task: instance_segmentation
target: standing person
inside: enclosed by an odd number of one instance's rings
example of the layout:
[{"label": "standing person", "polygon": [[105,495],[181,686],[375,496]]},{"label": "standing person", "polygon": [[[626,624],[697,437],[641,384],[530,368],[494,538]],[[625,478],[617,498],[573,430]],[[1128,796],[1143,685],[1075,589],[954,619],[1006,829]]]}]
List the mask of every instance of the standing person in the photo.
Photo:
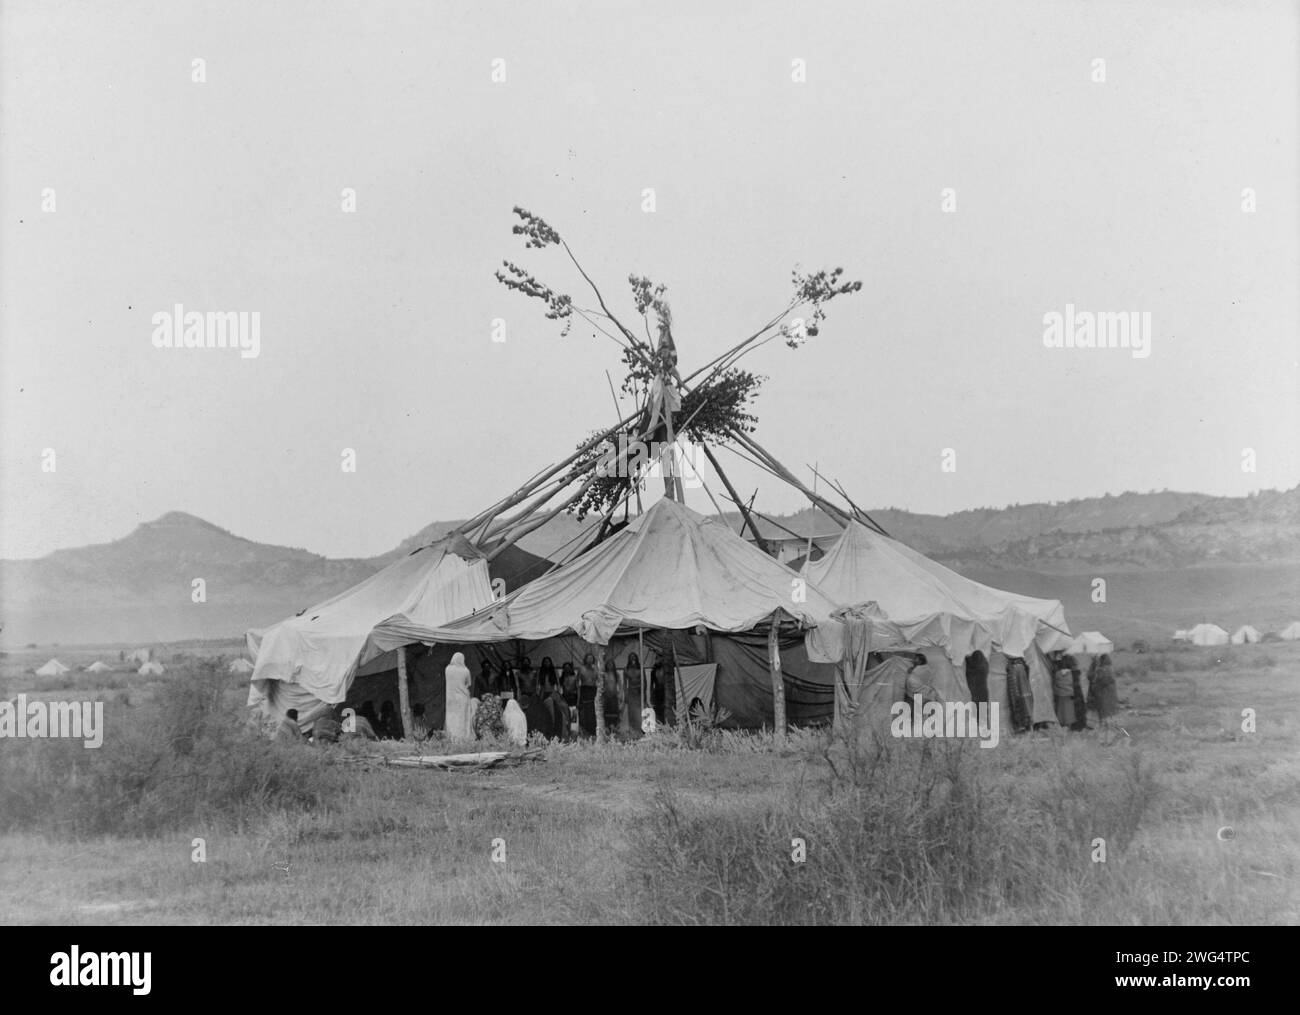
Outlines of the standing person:
[{"label": "standing person", "polygon": [[543,696],[549,696],[554,690],[558,682],[558,676],[553,661],[547,656],[542,659],[538,672],[538,693]]},{"label": "standing person", "polygon": [[1071,672],[1072,693],[1074,716],[1074,721],[1070,728],[1074,731],[1087,730],[1087,715],[1086,700],[1082,684],[1082,672],[1075,657],[1070,654],[1064,654],[1061,661]]},{"label": "standing person", "polygon": [[595,700],[599,675],[596,669],[594,655],[587,653],[578,669],[579,689],[578,707],[580,732],[585,736],[594,737],[596,733]]},{"label": "standing person", "polygon": [[521,698],[526,694],[531,695],[536,694],[536,676],[529,657],[522,656],[516,675],[516,697]]},{"label": "standing person", "polygon": [[965,674],[972,701],[976,705],[981,722],[987,722],[989,697],[988,684],[989,663],[987,658],[981,650],[976,649],[965,659]]},{"label": "standing person", "polygon": [[603,677],[603,708],[606,731],[609,736],[614,736],[619,728],[622,709],[622,697],[619,676],[615,665],[615,661],[612,654],[606,656]]},{"label": "standing person", "polygon": [[1058,724],[1068,729],[1073,727],[1075,722],[1074,691],[1074,678],[1070,669],[1059,656],[1053,663],[1053,675],[1052,679],[1055,708]]},{"label": "standing person", "polygon": [[513,664],[508,660],[503,660],[495,690],[497,695],[502,701],[502,707],[504,707],[504,702],[516,696],[517,692],[517,681]]},{"label": "standing person", "polygon": [[558,687],[554,687],[545,699],[545,704],[550,713],[552,730],[554,738],[566,741],[571,739],[571,726],[570,709]]},{"label": "standing person", "polygon": [[908,706],[914,717],[916,706],[915,698],[919,694],[921,707],[930,702],[943,703],[943,698],[933,686],[932,673],[925,653],[912,653],[912,666],[905,679],[905,693]]},{"label": "standing person", "polygon": [[577,673],[571,661],[566,661],[562,667],[559,679],[559,690],[565,702],[571,707],[577,709],[579,693],[579,682]]},{"label": "standing person", "polygon": [[1013,730],[1017,732],[1027,732],[1032,729],[1033,701],[1026,661],[1019,657],[1008,657],[1006,663],[1007,685],[1007,697],[1010,710]]},{"label": "standing person", "polygon": [[633,740],[642,736],[643,676],[639,656],[634,651],[628,655],[624,670],[624,711],[626,727]]},{"label": "standing person", "polygon": [[565,661],[560,672],[558,692],[568,711],[568,720],[565,726],[565,738],[570,739],[578,719],[579,685],[577,673],[571,661]]},{"label": "standing person", "polygon": [[485,655],[481,660],[480,669],[473,686],[472,697],[480,699],[486,694],[491,692],[495,686],[491,663]]},{"label": "standing person", "polygon": [[1090,664],[1088,697],[1090,706],[1097,712],[1100,723],[1103,727],[1109,727],[1111,718],[1119,711],[1117,687],[1110,656],[1104,653]]},{"label": "standing person", "polygon": [[672,660],[661,657],[656,660],[652,673],[652,683],[658,689],[651,692],[656,696],[656,708],[660,710],[656,720],[662,724],[672,726],[678,721],[678,710],[676,676],[675,666]]},{"label": "standing person", "polygon": [[471,739],[470,698],[470,672],[465,663],[463,653],[455,652],[445,670],[446,708],[444,729],[448,740],[455,741],[463,741]]},{"label": "standing person", "polygon": [[555,734],[553,713],[538,689],[531,693],[525,691],[521,696],[519,704],[527,725],[527,732],[539,732],[549,741]]}]

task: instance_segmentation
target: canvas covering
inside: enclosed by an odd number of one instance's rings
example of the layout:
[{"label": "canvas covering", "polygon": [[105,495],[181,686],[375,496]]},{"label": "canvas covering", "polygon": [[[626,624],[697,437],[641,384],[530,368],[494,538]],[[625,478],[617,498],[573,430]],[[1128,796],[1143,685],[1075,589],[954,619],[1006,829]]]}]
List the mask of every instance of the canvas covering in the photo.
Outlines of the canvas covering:
[{"label": "canvas covering", "polygon": [[298,708],[302,722],[307,711],[323,703],[342,703],[357,668],[369,662],[382,651],[368,646],[366,641],[377,623],[396,615],[420,625],[437,626],[487,606],[494,600],[486,557],[462,536],[454,535],[409,553],[350,589],[264,631],[250,631],[247,637],[249,649],[256,659],[248,703],[282,715],[289,708]]},{"label": "canvas covering", "polygon": [[735,534],[721,522],[704,517],[665,497],[619,532],[570,563],[473,615],[443,626],[400,612],[378,625],[370,636],[367,651],[377,653],[415,642],[467,644],[515,639],[539,641],[569,632],[592,644],[607,645],[619,629],[634,628],[683,630],[701,627],[718,632],[750,631],[780,611],[804,627],[829,622],[838,605],[818,589]]},{"label": "canvas covering", "polygon": [[1113,641],[1097,631],[1085,631],[1072,641],[1068,650],[1071,654],[1099,656],[1105,654],[1111,654],[1116,650]]},{"label": "canvas covering", "polygon": [[1201,623],[1192,628],[1189,633],[1192,644],[1199,646],[1217,646],[1229,644],[1230,637],[1227,631],[1217,625],[1210,623]]},{"label": "canvas covering", "polygon": [[1012,656],[1028,657],[1031,644],[1046,652],[1068,648],[1071,642],[1061,602],[1009,593],[968,579],[905,545],[852,521],[841,537],[821,559],[805,564],[804,573],[818,589],[844,605],[876,604],[912,645],[941,645],[954,665],[959,665],[977,648],[990,657],[995,649]]},{"label": "canvas covering", "polygon": [[1251,644],[1258,643],[1261,639],[1261,633],[1251,625],[1247,624],[1242,626],[1235,631],[1231,637],[1231,644]]}]

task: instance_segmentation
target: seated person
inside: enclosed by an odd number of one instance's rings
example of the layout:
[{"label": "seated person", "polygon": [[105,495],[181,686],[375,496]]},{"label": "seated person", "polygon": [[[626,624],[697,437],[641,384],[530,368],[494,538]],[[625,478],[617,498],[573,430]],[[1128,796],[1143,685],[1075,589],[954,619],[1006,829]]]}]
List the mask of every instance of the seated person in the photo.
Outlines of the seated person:
[{"label": "seated person", "polygon": [[355,738],[359,737],[368,740],[377,740],[378,736],[375,730],[374,725],[366,715],[367,711],[373,716],[373,704],[367,701],[358,711],[348,708],[340,708],[341,737],[346,738]]},{"label": "seated person", "polygon": [[425,717],[426,711],[424,703],[416,703],[411,706],[412,714],[412,738],[418,741],[428,740],[431,732]]},{"label": "seated person", "polygon": [[341,733],[341,724],[330,714],[326,714],[315,719],[311,733],[312,743],[337,743]]},{"label": "seated person", "polygon": [[386,700],[381,707],[380,714],[380,726],[378,731],[382,739],[393,739],[398,740],[403,739],[404,734],[401,721],[391,700]]},{"label": "seated person", "polygon": [[476,739],[497,738],[505,734],[501,703],[497,696],[489,693],[484,696],[479,707],[474,713],[472,721],[472,728]]},{"label": "seated person", "polygon": [[296,709],[288,709],[284,717],[277,726],[274,736],[275,740],[281,742],[300,742],[304,739],[298,723],[298,713]]}]

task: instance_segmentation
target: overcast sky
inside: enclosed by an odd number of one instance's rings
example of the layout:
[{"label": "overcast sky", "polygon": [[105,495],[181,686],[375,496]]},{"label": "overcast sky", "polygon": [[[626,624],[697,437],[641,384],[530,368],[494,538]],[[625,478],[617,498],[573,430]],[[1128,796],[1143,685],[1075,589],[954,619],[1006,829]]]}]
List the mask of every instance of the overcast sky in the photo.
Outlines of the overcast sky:
[{"label": "overcast sky", "polygon": [[[769,378],[758,404],[760,441],[796,470],[816,460],[863,504],[933,511],[1164,488],[1233,495],[1300,482],[1297,7],[1292,3],[793,3],[473,3],[303,2],[3,3],[0,21],[0,384],[0,556],[23,557],[118,537],[168,510],[186,510],[249,538],[343,556],[381,553],[429,521],[470,515],[615,418],[605,370],[620,366],[614,345],[579,323],[567,338],[529,302],[492,280],[503,257],[529,265],[558,289],[586,298],[555,248],[528,252],[510,231],[515,203],[546,216],[627,316],[629,271],[667,283],[683,367],[698,365],[746,335],[785,303],[791,268],[843,265],[864,291],[831,305],[823,332],[796,352],[775,341],[743,362]],[[188,310],[259,312],[261,353],[154,347],[152,316],[179,303]],[[1045,348],[1044,314],[1078,310],[1150,312],[1151,351]],[[797,494],[736,463],[733,480],[773,512],[801,507]],[[356,473],[341,470],[343,448],[356,450]],[[506,320],[506,342],[492,342],[492,319]],[[942,449],[956,451],[956,472],[941,470]],[[342,211],[344,187],[356,190],[356,212]]]}]

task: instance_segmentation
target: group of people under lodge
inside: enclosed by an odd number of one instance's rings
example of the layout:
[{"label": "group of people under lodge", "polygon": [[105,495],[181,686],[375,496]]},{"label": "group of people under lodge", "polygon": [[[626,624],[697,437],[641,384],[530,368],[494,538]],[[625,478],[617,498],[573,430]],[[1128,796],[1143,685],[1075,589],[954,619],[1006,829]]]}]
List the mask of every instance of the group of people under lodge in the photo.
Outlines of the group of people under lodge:
[{"label": "group of people under lodge", "polygon": [[[1059,726],[1077,732],[1089,729],[1088,712],[1095,712],[1101,726],[1109,726],[1112,718],[1119,711],[1118,690],[1110,656],[1105,654],[1092,658],[1087,675],[1087,694],[1083,691],[1082,674],[1075,656],[1058,650],[1049,655],[1054,708]],[[1033,721],[1033,697],[1027,664],[1023,658],[1009,656],[1006,661],[1007,699],[1012,729],[1019,733],[1049,725]],[[922,703],[942,702],[943,698],[935,688],[926,654],[921,651],[902,654],[910,666],[905,681],[906,703],[912,708],[916,695],[920,695]],[[990,700],[988,683],[989,661],[982,651],[976,650],[965,658],[965,674],[971,701],[977,705],[987,705]],[[883,661],[883,656],[872,652],[868,659],[868,670]]]},{"label": "group of people under lodge", "polygon": [[[636,652],[630,652],[620,669],[611,653],[599,669],[594,654],[588,653],[578,665],[566,661],[558,671],[549,656],[535,669],[527,655],[494,666],[485,658],[477,675],[472,675],[459,651],[445,669],[446,692],[445,737],[452,742],[506,737],[518,745],[526,744],[530,733],[557,740],[595,737],[597,688],[603,688],[603,718],[607,734],[631,740],[673,719],[673,694],[660,663],[645,671]],[[1062,651],[1048,655],[1054,709],[1059,725],[1073,731],[1087,730],[1089,711],[1106,727],[1119,709],[1117,686],[1109,654],[1093,657],[1087,672],[1087,690],[1076,657]],[[312,722],[312,740],[331,743],[348,736],[369,739],[405,739],[407,734],[393,701],[385,699],[377,714],[372,701],[365,701],[355,711],[339,706]],[[1011,728],[1018,733],[1051,724],[1033,722],[1034,702],[1028,667],[1023,657],[1006,658],[1007,703]],[[870,653],[868,671],[881,664],[887,655],[896,655],[906,663],[905,699],[910,709],[919,695],[922,703],[943,702],[925,651]],[[971,701],[977,705],[989,703],[989,659],[978,649],[965,658],[965,675]],[[422,703],[413,703],[411,739],[426,740],[434,728]],[[274,732],[277,739],[302,740],[296,711],[291,710]]]},{"label": "group of people under lodge", "polygon": [[485,658],[477,675],[472,679],[461,652],[455,654],[446,669],[446,734],[449,740],[470,740],[505,735],[518,742],[526,742],[528,733],[539,733],[548,740],[595,736],[597,691],[602,690],[602,716],[607,733],[633,739],[665,719],[666,684],[658,663],[645,672],[636,652],[630,652],[620,670],[611,653],[599,670],[593,653],[587,653],[580,664],[565,661],[558,670],[548,655],[535,670],[529,656],[504,661],[496,668]]}]

